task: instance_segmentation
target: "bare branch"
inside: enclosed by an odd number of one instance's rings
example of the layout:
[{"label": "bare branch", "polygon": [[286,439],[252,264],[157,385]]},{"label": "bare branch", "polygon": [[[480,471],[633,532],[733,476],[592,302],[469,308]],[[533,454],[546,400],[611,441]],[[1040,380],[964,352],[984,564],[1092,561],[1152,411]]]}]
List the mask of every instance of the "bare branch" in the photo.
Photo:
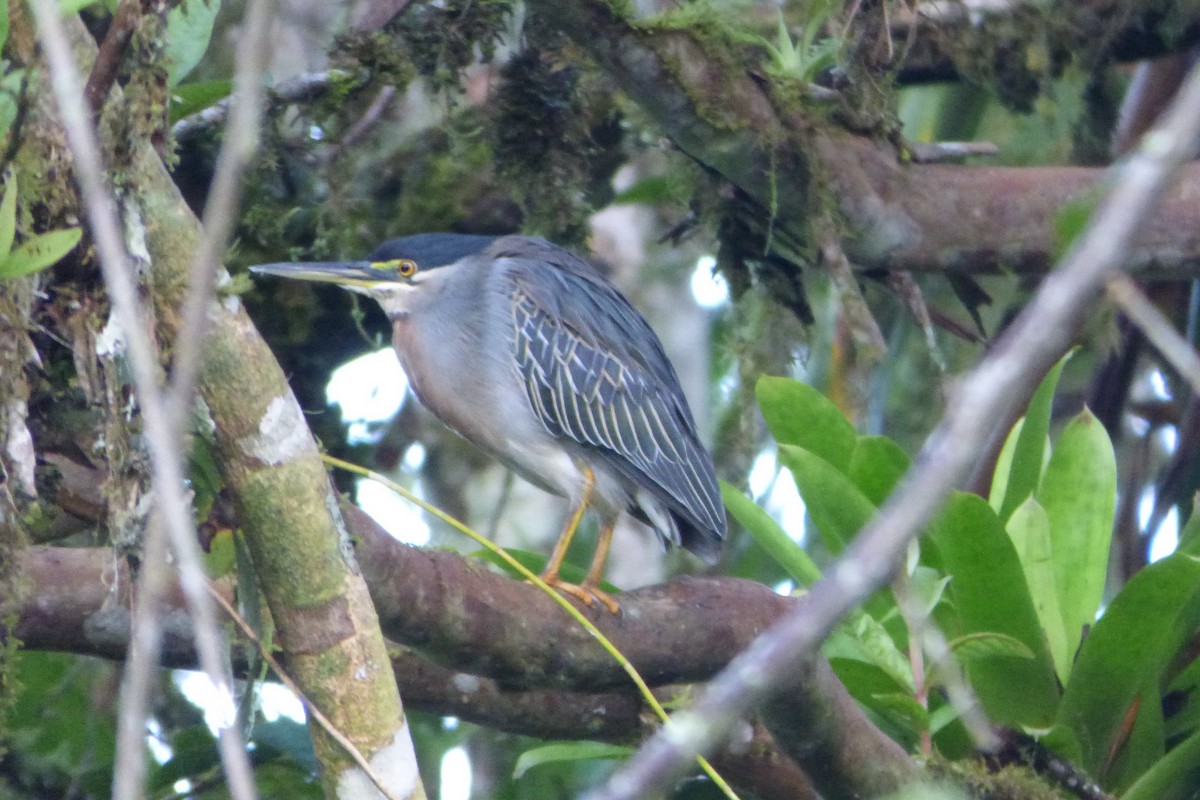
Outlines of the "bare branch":
[{"label": "bare branch", "polygon": [[1124,276],[1117,276],[1108,283],[1107,294],[1145,335],[1148,340],[1191,386],[1194,393],[1200,396],[1200,358],[1190,343],[1179,334],[1171,324],[1146,296],[1134,281]]},{"label": "bare branch", "polygon": [[[79,78],[59,16],[58,4],[52,0],[39,0],[31,4],[50,71],[52,86],[75,162],[77,177],[116,318],[124,334],[133,378],[144,417],[159,503],[158,508],[178,563],[183,588],[196,623],[196,641],[202,666],[218,693],[222,707],[219,747],[234,798],[254,798],[255,794],[248,758],[236,726],[231,683],[223,668],[219,632],[208,595],[184,488],[180,441],[158,382],[158,361],[141,321],[143,317],[126,254],[116,209],[105,187],[99,144],[87,114]],[[115,788],[118,798],[141,794],[143,747],[139,744],[136,770],[117,770]],[[132,720],[140,726],[145,714],[145,700],[132,702]],[[140,693],[145,687],[128,684],[122,690]],[[118,761],[118,768],[132,766],[133,756]],[[146,563],[146,569],[161,569],[161,563]],[[161,526],[151,525],[150,536]]]}]

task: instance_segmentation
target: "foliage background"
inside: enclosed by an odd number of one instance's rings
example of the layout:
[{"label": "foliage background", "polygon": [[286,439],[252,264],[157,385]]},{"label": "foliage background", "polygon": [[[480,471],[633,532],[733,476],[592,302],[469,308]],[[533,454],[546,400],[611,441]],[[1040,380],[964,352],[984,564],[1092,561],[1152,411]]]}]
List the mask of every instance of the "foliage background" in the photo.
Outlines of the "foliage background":
[{"label": "foliage background", "polygon": [[[273,18],[264,79],[270,89],[259,150],[246,175],[222,298],[240,297],[281,364],[315,434],[328,452],[369,463],[509,545],[535,550],[558,529],[561,507],[507,478],[409,402],[369,446],[347,444],[344,421],[325,404],[328,377],[337,366],[388,341],[383,318],[335,289],[249,283],[246,264],[355,256],[389,236],[427,230],[537,234],[591,252],[659,329],[707,432],[722,476],[771,508],[793,477],[810,506],[804,536],[784,517],[819,571],[841,547],[812,498],[841,496],[806,488],[801,461],[777,419],[825,419],[820,431],[848,424],[849,437],[888,436],[883,466],[914,456],[953,394],[954,377],[986,355],[1053,260],[1083,227],[1095,195],[1068,189],[1099,174],[1055,170],[1106,164],[1128,150],[1179,81],[1200,17],[1188,4],[1017,3],[958,28],[923,3],[707,3],[631,7],[474,1],[438,3],[281,4]],[[11,797],[105,797],[112,784],[121,667],[108,657],[124,653],[119,626],[54,639],[26,610],[51,594],[17,555],[32,542],[99,552],[136,570],[149,490],[147,459],[121,358],[90,363],[108,316],[90,237],[51,269],[16,268],[4,283],[6,406],[24,409],[6,431],[5,593],[14,627],[4,668],[8,747],[0,769]],[[1043,399],[1040,443],[1088,407],[1116,448],[1113,484],[1085,484],[1111,502],[1112,551],[1102,601],[1112,609],[1145,568],[1162,519],[1182,531],[1197,484],[1194,392],[1124,315],[1102,302],[1079,335],[1079,348]],[[1117,677],[1112,665],[1082,693],[1062,674],[1075,640],[1058,644],[1043,706],[1014,678],[1011,643],[961,660],[993,721],[1041,734],[1074,703],[1083,714],[1120,709],[1119,718],[1071,730],[1106,732],[1087,746],[1051,737],[1047,743],[1107,789],[1133,797],[1137,779],[1155,775],[1183,791],[1196,767],[1192,692],[1195,579],[1183,557],[1157,569],[1160,607],[1180,608],[1143,671]],[[245,12],[239,3],[193,0],[171,8],[97,3],[74,8],[98,42],[131,25],[109,81],[121,91],[101,115],[112,183],[134,194],[133,143],[155,146],[192,211],[202,213],[221,142],[221,127],[195,115],[228,95]],[[837,634],[826,654],[873,724],[919,757],[896,770],[926,778],[930,753],[972,764],[942,676],[924,676],[925,643],[908,641],[918,625],[885,597]],[[427,795],[437,797],[445,753],[464,747],[473,769],[472,797],[573,797],[612,770],[611,748],[542,749],[550,723],[474,708],[483,725],[445,723],[450,706],[400,682]],[[8,212],[18,248],[85,227],[64,142],[47,134],[34,99],[49,96],[21,7],[14,5],[0,115],[8,133]],[[947,236],[935,260],[874,244],[870,227],[852,213],[841,159],[874,164],[855,145],[894,156],[915,204],[936,196],[975,210],[975,197],[995,197],[994,220],[944,219],[980,243],[975,250]],[[165,679],[151,712],[152,732],[171,752],[147,777],[149,794],[224,794],[217,747],[195,708]],[[201,434],[194,437],[191,484],[214,575],[264,557],[236,550],[230,530],[242,512],[221,444]],[[253,725],[255,779],[263,796],[320,796],[317,753],[298,725],[283,720]],[[1169,245],[1151,253],[1146,291],[1178,332],[1195,334],[1194,243],[1184,214]],[[953,641],[973,611],[959,594],[973,577],[985,587],[995,558],[965,558],[965,577],[931,554],[909,578],[929,581],[928,613]],[[786,542],[773,549],[764,531],[733,530],[719,572],[773,587],[804,584]],[[610,579],[627,589],[697,566],[677,553],[664,559],[634,528],[621,534]],[[916,145],[949,140],[994,143],[997,152],[962,159],[979,185],[956,198]],[[605,43],[672,44],[659,87],[612,69]],[[712,263],[730,287],[730,303],[711,311],[682,300],[697,263]],[[772,426],[759,375],[798,377],[833,402],[789,400]],[[471,671],[447,619],[440,636],[422,631],[402,640],[451,670]],[[980,630],[1002,632],[1008,593],[983,591]],[[742,761],[741,789],[766,798],[779,773]],[[967,488],[987,497],[1003,439],[996,439]],[[38,457],[29,482],[11,445],[14,428],[27,429]],[[692,117],[671,128],[672,80],[683,84]],[[1136,625],[1115,635],[1114,651],[1144,653],[1136,638],[1156,632]],[[1028,197],[995,178],[995,167],[1023,168]],[[773,117],[738,93],[738,79],[762,87]],[[715,797],[709,781],[684,781],[675,797]],[[267,674],[237,645],[228,658],[242,673]],[[1024,775],[1017,796],[1054,791],[1046,781]],[[606,739],[633,746],[646,732],[633,724]],[[898,473],[868,477],[875,505]],[[168,639],[167,663],[190,663],[186,647]],[[1037,457],[1021,479],[1036,487],[1043,478]],[[957,785],[979,794],[982,778],[956,776]],[[436,525],[434,544],[463,546]],[[1013,711],[1018,694],[1030,703],[1032,719]],[[1012,244],[997,250],[973,224]],[[853,455],[814,448],[827,464]],[[1014,515],[1024,495],[1003,507],[1002,522]],[[906,780],[870,784],[881,795]],[[681,683],[709,677],[697,667]],[[636,26],[608,25],[626,14]]]}]

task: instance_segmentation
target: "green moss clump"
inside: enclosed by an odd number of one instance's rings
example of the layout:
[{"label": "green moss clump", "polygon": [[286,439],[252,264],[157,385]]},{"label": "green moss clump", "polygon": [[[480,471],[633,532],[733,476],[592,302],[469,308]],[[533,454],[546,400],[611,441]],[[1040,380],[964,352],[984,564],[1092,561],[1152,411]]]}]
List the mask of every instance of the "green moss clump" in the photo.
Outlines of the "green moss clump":
[{"label": "green moss clump", "polygon": [[595,209],[612,200],[612,175],[626,157],[622,148],[624,129],[622,116],[612,99],[612,93],[603,89],[598,81],[586,78],[560,55],[558,50],[530,47],[512,57],[503,68],[495,95],[491,134],[497,172],[525,212],[525,229],[569,245],[581,245],[587,237],[586,217]]},{"label": "green moss clump", "polygon": [[[508,19],[514,5],[511,0],[450,0],[442,4],[414,4],[392,21],[380,32],[341,37],[335,45],[335,54],[351,59],[378,76],[412,69],[427,81],[432,91],[452,90],[458,86],[461,71],[477,61],[477,52],[486,61],[493,59],[497,45],[507,30]],[[395,80],[397,84],[407,83],[407,76],[403,81]]]}]

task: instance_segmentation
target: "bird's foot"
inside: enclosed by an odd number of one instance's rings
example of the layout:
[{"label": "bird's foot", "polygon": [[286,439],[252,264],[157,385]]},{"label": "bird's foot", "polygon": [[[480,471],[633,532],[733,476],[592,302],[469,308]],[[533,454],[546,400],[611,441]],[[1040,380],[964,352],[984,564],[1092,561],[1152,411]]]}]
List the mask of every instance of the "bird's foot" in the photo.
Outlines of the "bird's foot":
[{"label": "bird's foot", "polygon": [[540,575],[540,579],[553,588],[580,600],[590,608],[597,601],[604,605],[613,615],[618,614],[620,609],[618,602],[609,594],[600,589],[595,583],[586,580],[581,584],[577,584],[566,581],[555,575]]}]

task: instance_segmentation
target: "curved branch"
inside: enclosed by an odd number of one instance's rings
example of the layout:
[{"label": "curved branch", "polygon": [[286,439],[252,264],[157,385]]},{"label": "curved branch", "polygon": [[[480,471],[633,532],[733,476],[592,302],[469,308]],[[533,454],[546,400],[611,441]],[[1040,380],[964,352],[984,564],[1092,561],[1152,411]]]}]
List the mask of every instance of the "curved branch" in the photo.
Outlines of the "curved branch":
[{"label": "curved branch", "polygon": [[[490,678],[434,663],[405,647],[392,647],[389,654],[393,671],[409,705],[429,713],[454,716],[503,731],[548,739],[592,739],[636,744],[654,729],[632,686],[601,692],[570,691],[539,688],[511,689]],[[32,589],[23,599],[13,631],[26,648],[63,651],[118,660],[125,658],[131,626],[130,612],[131,583],[127,565],[108,548],[31,547],[22,554],[20,568]],[[815,800],[816,795],[807,777],[760,726],[749,726],[713,758],[719,770],[729,779],[766,800]],[[191,669],[197,664],[189,620],[178,587],[173,585],[165,598],[163,664]],[[516,606],[528,630],[537,631],[538,611]],[[872,735],[881,751],[896,747],[876,730]],[[669,697],[681,695],[675,687],[663,689]],[[232,594],[231,584],[224,582],[220,590]],[[244,670],[246,665],[235,663],[235,670]]]},{"label": "curved branch", "polygon": [[[386,636],[422,651],[427,656],[473,673],[487,675],[510,687],[552,687],[596,691],[628,686],[628,677],[612,658],[551,599],[535,587],[492,572],[484,563],[444,551],[421,549],[402,544],[385,533],[364,513],[349,506],[344,512],[357,540],[360,558]],[[651,686],[693,681],[711,676],[758,633],[799,601],[781,596],[756,582],[731,578],[684,578],[622,594],[619,616],[597,607],[584,612],[629,659]]]}]

